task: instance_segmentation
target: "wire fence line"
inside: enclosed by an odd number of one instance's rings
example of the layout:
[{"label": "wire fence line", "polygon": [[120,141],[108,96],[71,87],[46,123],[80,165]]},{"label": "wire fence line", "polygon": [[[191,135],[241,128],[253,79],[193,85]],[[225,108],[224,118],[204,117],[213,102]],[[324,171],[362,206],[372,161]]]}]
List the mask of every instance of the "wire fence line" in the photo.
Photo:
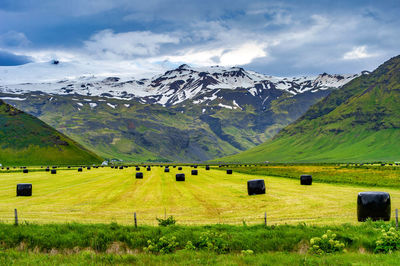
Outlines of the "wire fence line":
[{"label": "wire fence line", "polygon": [[[31,224],[68,223],[109,224],[114,222],[125,225],[158,225],[157,218],[166,218],[172,215],[168,214],[151,217],[147,216],[143,216],[139,213],[130,212],[112,213],[116,215],[110,218],[104,217],[98,218],[88,217],[84,217],[86,213],[81,213],[80,218],[68,216],[72,213],[64,212],[52,212],[48,211],[40,212],[17,212],[13,213],[0,213],[0,223],[13,224],[22,224],[26,223]],[[269,217],[265,211],[263,214],[243,217],[226,217],[204,218],[195,218],[191,219],[177,215],[173,215],[178,225],[211,225],[218,224],[235,225],[244,224],[248,225],[261,224],[269,225],[290,224],[300,224],[304,223],[312,225],[315,224],[332,224],[357,223],[357,214],[349,215],[347,214],[331,216],[301,217]],[[398,211],[396,209],[392,211],[391,220],[395,220],[398,224]]]}]

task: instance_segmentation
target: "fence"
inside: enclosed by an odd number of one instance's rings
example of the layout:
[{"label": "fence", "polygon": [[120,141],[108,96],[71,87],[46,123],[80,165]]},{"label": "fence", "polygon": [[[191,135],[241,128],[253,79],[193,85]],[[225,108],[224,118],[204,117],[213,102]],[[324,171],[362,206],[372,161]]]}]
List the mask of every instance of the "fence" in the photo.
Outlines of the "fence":
[{"label": "fence", "polygon": [[[21,223],[36,223],[40,224],[56,222],[57,223],[73,222],[82,223],[106,223],[115,222],[127,225],[135,225],[136,227],[140,225],[157,225],[158,223],[157,218],[163,216],[156,216],[153,218],[142,218],[139,213],[121,212],[119,216],[112,219],[100,218],[99,219],[87,218],[72,219],[65,216],[61,217],[54,216],[54,214],[60,215],[60,213],[44,212],[29,212],[19,213],[17,209],[14,209],[14,216],[3,216],[0,222],[9,223],[13,223],[17,225]],[[231,218],[233,217],[219,217],[212,219],[189,219],[178,216],[174,216],[178,224],[183,225],[200,225],[223,224],[229,224],[233,225],[244,224],[262,224],[267,225],[290,224],[303,223],[316,225],[319,224],[347,222],[357,222],[356,216],[342,215],[338,215],[334,217],[330,217],[328,221],[322,217],[311,217],[313,218],[301,217],[269,218],[266,211],[258,216]],[[398,209],[396,208],[393,215],[395,220],[396,228],[398,228]],[[165,211],[163,218],[166,218],[170,215]]]}]

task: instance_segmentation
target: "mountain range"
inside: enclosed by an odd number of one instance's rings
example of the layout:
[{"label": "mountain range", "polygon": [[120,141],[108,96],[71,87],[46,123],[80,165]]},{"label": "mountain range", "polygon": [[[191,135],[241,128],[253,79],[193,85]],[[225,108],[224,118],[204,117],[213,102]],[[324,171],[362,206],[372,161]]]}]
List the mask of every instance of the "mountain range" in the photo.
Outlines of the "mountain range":
[{"label": "mountain range", "polygon": [[239,154],[221,159],[222,161],[251,162],[273,161],[278,162],[345,162],[400,161],[400,56],[396,56],[387,61],[370,74],[364,74],[348,83],[339,90],[334,91],[324,99],[314,105],[302,116],[292,124],[283,129],[272,139],[254,148]]},{"label": "mountain range", "polygon": [[[196,68],[184,65],[148,79],[134,79],[127,77],[103,77],[87,74],[83,76],[48,81],[53,72],[60,72],[64,66],[64,62],[17,67],[0,72],[0,98],[28,113],[36,116],[81,144],[88,149],[108,159],[119,159],[130,161],[203,161],[244,151],[264,142],[306,112],[308,108],[360,75],[331,75],[325,73],[317,76],[284,78],[264,75],[237,67],[227,68],[218,66],[203,68]],[[11,82],[10,77],[29,72],[36,82],[27,79],[25,83]],[[38,82],[37,77],[43,77],[44,81]],[[369,75],[366,71],[362,75]]]}]

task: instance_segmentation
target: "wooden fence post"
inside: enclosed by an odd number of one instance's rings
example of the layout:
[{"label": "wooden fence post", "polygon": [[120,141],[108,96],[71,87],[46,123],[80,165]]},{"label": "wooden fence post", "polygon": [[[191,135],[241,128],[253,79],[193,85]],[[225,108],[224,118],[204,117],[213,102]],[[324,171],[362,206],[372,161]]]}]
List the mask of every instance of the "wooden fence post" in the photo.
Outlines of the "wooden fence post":
[{"label": "wooden fence post", "polygon": [[396,219],[396,229],[398,229],[398,211],[397,207],[395,211]]},{"label": "wooden fence post", "polygon": [[264,221],[266,227],[267,225],[267,214],[265,211],[264,216]]},{"label": "wooden fence post", "polygon": [[18,226],[18,218],[17,209],[14,210],[15,216],[15,225]]},{"label": "wooden fence post", "polygon": [[137,228],[137,219],[136,212],[134,212],[134,218],[135,228]]}]

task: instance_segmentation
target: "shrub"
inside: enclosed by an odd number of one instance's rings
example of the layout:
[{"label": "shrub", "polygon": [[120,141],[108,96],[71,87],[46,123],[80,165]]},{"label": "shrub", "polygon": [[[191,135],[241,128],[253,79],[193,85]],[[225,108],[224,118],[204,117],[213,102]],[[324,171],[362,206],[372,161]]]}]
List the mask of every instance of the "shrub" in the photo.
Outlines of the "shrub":
[{"label": "shrub", "polygon": [[186,245],[185,244],[185,249],[188,250],[193,250],[191,251],[196,250],[196,248],[191,241],[188,241]]},{"label": "shrub", "polygon": [[106,251],[107,248],[109,243],[111,242],[111,240],[110,236],[106,232],[100,231],[93,237],[92,241],[91,246],[94,250],[102,252]]},{"label": "shrub", "polygon": [[254,254],[254,251],[250,249],[246,250],[243,250],[241,251],[242,255],[250,255]]},{"label": "shrub", "polygon": [[179,244],[176,240],[176,239],[175,235],[171,237],[162,237],[157,240],[159,241],[154,241],[154,242],[150,240],[147,241],[148,246],[143,249],[146,252],[154,253],[167,254],[174,252]]},{"label": "shrub", "polygon": [[336,236],[331,230],[327,230],[327,232],[320,237],[317,237],[311,238],[309,252],[313,254],[319,254],[321,255],[327,253],[343,252],[344,250],[344,244],[337,240],[335,240]]},{"label": "shrub", "polygon": [[198,242],[196,246],[199,249],[206,249],[210,251],[213,251],[220,254],[229,252],[227,238],[226,234],[219,233],[217,232],[212,232],[208,231],[202,233]]},{"label": "shrub", "polygon": [[166,226],[175,225],[176,223],[175,217],[171,216],[165,219],[160,218],[156,218],[158,222],[158,225],[161,226]]},{"label": "shrub", "polygon": [[382,229],[382,234],[376,242],[376,246],[375,251],[377,253],[391,253],[391,252],[396,250],[400,250],[400,235],[399,231],[397,231],[392,227],[388,230]]}]

